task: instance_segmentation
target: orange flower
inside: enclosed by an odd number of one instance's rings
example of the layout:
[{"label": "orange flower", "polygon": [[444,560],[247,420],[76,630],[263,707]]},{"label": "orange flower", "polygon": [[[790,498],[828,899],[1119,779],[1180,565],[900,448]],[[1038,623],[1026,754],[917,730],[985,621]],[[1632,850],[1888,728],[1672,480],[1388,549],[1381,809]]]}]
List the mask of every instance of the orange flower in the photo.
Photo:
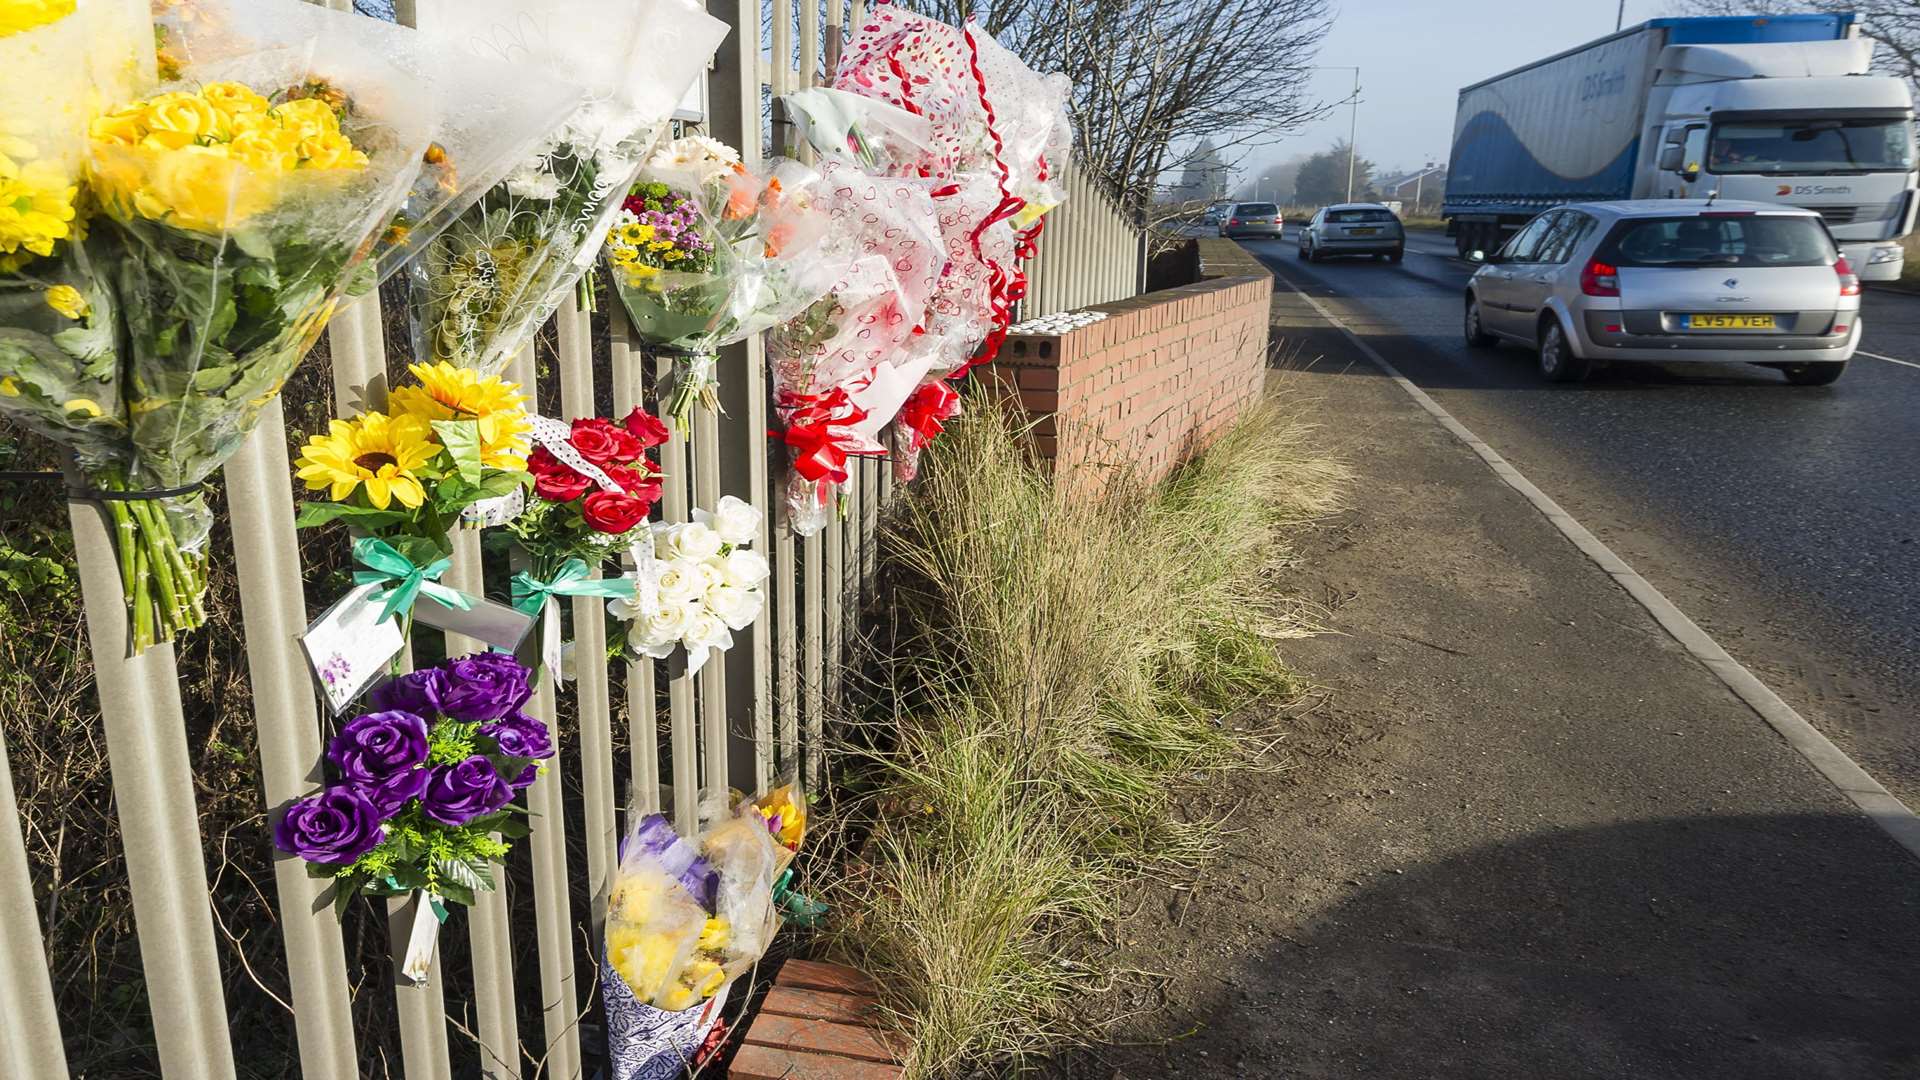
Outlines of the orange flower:
[{"label": "orange flower", "polygon": [[757,200],[751,179],[742,169],[729,179],[730,192],[724,212],[725,220],[740,220],[751,216],[756,208]]},{"label": "orange flower", "polygon": [[783,247],[791,240],[796,228],[792,221],[783,221],[776,224],[769,230],[765,245],[765,256],[770,259],[778,257]]}]

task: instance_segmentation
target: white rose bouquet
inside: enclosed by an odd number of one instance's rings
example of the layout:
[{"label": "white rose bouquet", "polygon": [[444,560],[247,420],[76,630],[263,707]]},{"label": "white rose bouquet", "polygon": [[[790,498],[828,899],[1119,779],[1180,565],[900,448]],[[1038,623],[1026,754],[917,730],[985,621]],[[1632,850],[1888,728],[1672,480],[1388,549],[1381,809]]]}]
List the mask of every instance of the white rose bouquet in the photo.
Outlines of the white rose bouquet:
[{"label": "white rose bouquet", "polygon": [[689,675],[699,671],[713,651],[731,648],[733,631],[751,626],[765,607],[764,584],[771,572],[766,557],[750,548],[759,535],[763,514],[743,500],[726,495],[714,511],[695,510],[693,522],[653,525],[649,536],[636,547],[635,596],[610,600],[609,613],[623,624],[617,635],[629,657],[665,658],[681,647],[686,650]]}]

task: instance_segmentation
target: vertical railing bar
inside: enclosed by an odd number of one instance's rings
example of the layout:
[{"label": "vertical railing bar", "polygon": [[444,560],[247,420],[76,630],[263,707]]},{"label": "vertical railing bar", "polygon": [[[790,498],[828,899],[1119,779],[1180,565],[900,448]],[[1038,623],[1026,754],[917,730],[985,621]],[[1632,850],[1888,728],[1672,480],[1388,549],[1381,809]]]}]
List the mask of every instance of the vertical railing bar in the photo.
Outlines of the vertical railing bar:
[{"label": "vertical railing bar", "polygon": [[[699,702],[703,795],[724,794],[729,782],[729,752],[727,698],[727,671],[732,664],[739,662],[730,649],[711,652],[695,681]],[[711,511],[716,508],[721,494],[719,440],[719,417],[711,410],[697,407],[693,421],[692,444],[693,467],[692,472],[694,503],[701,509]],[[745,350],[735,347],[722,356],[722,369],[729,378],[737,378],[743,373],[724,362],[729,356]]]},{"label": "vertical railing bar", "polygon": [[[798,59],[799,69],[796,87],[805,88],[820,84],[821,75],[820,0],[800,0],[798,25],[799,43]],[[803,155],[803,160],[812,161],[811,152]]]},{"label": "vertical railing bar", "polygon": [[809,790],[818,790],[824,749],[825,637],[824,583],[826,576],[824,554],[826,539],[823,530],[803,540],[803,574],[801,585],[804,631],[804,647],[801,687],[805,702],[806,739],[804,748],[806,785]]},{"label": "vertical railing bar", "polygon": [[[627,664],[627,695],[630,771],[629,805],[642,814],[657,812],[660,808],[655,672],[656,661],[645,657]],[[615,411],[621,418],[643,403],[644,359],[632,343],[631,328],[624,308],[616,302],[609,305],[610,357]]]},{"label": "vertical railing bar", "polygon": [[863,592],[867,605],[873,602],[874,581],[878,563],[878,545],[877,540],[878,516],[883,494],[883,477],[889,475],[886,461],[868,458],[865,463],[867,475],[863,500],[864,518],[862,530]]},{"label": "vertical railing bar", "polygon": [[175,656],[172,644],[157,644],[138,656],[128,656],[128,617],[107,511],[101,503],[69,502],[69,512],[108,751],[114,797],[159,1060],[164,1075],[227,1080],[235,1071],[217,955]]},{"label": "vertical railing bar", "polygon": [[[530,817],[537,946],[544,1031],[545,1075],[556,1080],[577,1080],[582,1074],[574,964],[573,922],[569,899],[565,815],[561,769],[550,768],[538,776],[527,794]],[[559,746],[554,672],[543,670],[525,710],[554,731],[557,753]],[[509,365],[507,376],[529,395],[529,409],[538,409],[538,386],[533,346],[530,342]],[[512,562],[516,572],[527,568],[524,553],[515,550]]]},{"label": "vertical railing bar", "polygon": [[825,636],[822,668],[819,673],[825,693],[825,710],[834,710],[840,707],[839,673],[844,639],[844,619],[846,584],[846,550],[845,523],[837,506],[830,511],[827,527],[824,531],[824,574],[820,583]]},{"label": "vertical railing bar", "polygon": [[[616,817],[604,599],[589,596],[572,598],[576,701],[580,736],[583,812],[590,905],[590,941],[600,941],[616,846]],[[559,370],[563,419],[593,416],[595,408],[591,315],[569,294],[557,312]],[[601,566],[592,566],[591,577],[601,577]]]},{"label": "vertical railing bar", "polygon": [[8,930],[0,936],[0,1017],[5,1017],[6,1039],[0,1039],[0,1076],[52,1080],[66,1080],[69,1074],[51,982],[39,913],[34,899],[31,875],[23,835],[13,822],[25,820],[18,810],[4,737],[0,735],[0,921]]},{"label": "vertical railing bar", "polygon": [[[831,85],[836,77],[838,64],[846,41],[843,18],[843,5],[846,0],[825,0],[827,16],[823,46],[821,85]],[[811,4],[820,0],[807,0]]]},{"label": "vertical railing bar", "polygon": [[[236,572],[243,587],[239,589],[263,792],[269,813],[320,788],[321,746],[320,718],[308,668],[298,642],[307,622],[282,405],[277,399],[262,409],[256,428],[225,469]],[[291,853],[275,852],[273,867],[302,1077],[313,1080],[352,1080],[359,1075],[341,929],[325,897],[331,883],[307,875],[305,862]]]},{"label": "vertical railing bar", "polygon": [[[671,776],[674,826],[685,835],[692,835],[697,827],[696,812],[698,784],[698,741],[694,694],[694,677],[687,674],[683,654],[677,653],[668,660],[669,717],[671,746]],[[664,521],[677,523],[690,520],[690,453],[687,439],[675,429],[662,449]],[[673,374],[673,361],[665,356],[658,359],[655,386],[664,386]]]}]

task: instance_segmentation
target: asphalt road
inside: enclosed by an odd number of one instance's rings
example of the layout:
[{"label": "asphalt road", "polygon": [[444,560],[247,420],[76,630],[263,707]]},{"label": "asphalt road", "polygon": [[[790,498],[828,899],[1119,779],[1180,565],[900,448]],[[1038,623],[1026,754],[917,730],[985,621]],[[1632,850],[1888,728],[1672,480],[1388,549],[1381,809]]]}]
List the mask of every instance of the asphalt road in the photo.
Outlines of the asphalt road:
[{"label": "asphalt road", "polygon": [[[1858,355],[1841,381],[1827,388],[1793,388],[1775,371],[1738,365],[1699,367],[1620,366],[1599,371],[1583,386],[1547,385],[1522,349],[1469,350],[1460,338],[1461,295],[1472,268],[1454,257],[1451,242],[1434,234],[1411,236],[1404,264],[1349,259],[1311,265],[1295,258],[1291,229],[1286,240],[1245,244],[1289,283],[1332,305],[1353,329],[1582,521],[1895,794],[1920,808],[1920,489],[1920,298],[1870,291],[1864,306],[1863,350],[1893,359]],[[1611,665],[1606,655],[1567,655],[1553,662],[1578,667]],[[1293,362],[1313,365],[1317,357],[1303,352]]]}]

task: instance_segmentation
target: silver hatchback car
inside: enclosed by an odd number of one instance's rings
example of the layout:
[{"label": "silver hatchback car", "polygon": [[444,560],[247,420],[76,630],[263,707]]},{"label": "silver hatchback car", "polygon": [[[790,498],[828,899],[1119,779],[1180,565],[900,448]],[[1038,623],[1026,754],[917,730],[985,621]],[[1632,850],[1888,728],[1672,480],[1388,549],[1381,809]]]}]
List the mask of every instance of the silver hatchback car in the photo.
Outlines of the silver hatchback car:
[{"label": "silver hatchback car", "polygon": [[1860,339],[1860,284],[1816,212],[1781,205],[1703,200],[1645,200],[1587,203],[1550,210],[1535,217],[1471,277],[1465,293],[1464,332],[1469,345],[1488,348],[1504,338],[1538,349],[1540,373],[1552,381],[1581,381],[1597,361],[1750,363],[1777,368],[1795,385],[1829,385],[1842,374]]},{"label": "silver hatchback car", "polygon": [[1231,205],[1220,221],[1220,236],[1227,238],[1254,237],[1279,239],[1283,231],[1283,223],[1278,206],[1273,203],[1244,202]]},{"label": "silver hatchback car", "polygon": [[1367,255],[1399,262],[1404,256],[1405,238],[1403,225],[1392,209],[1380,203],[1349,203],[1325,207],[1319,211],[1299,230],[1297,255],[1314,262],[1329,256]]}]

